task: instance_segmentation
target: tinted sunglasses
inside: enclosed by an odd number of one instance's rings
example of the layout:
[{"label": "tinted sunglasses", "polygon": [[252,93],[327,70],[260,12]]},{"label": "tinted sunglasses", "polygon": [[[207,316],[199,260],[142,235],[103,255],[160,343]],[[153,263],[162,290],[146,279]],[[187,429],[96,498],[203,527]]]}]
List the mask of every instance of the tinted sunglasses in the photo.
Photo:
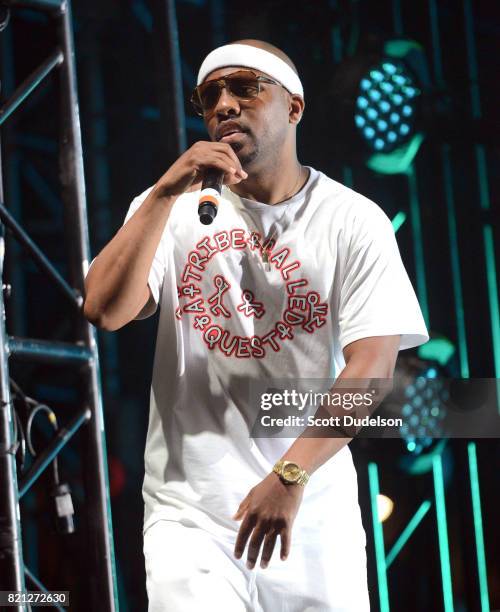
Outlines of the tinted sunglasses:
[{"label": "tinted sunglasses", "polygon": [[267,77],[255,74],[254,72],[246,70],[241,70],[221,78],[204,82],[195,88],[190,99],[197,113],[202,116],[213,109],[216,105],[220,97],[223,88],[225,87],[231,95],[241,100],[251,100],[255,98],[260,94],[260,83],[279,84],[279,83]]}]

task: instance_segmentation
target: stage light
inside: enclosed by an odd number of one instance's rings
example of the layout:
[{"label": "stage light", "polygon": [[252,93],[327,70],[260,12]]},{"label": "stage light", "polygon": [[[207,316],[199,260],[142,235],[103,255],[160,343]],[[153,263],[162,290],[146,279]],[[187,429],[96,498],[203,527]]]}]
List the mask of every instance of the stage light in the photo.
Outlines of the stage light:
[{"label": "stage light", "polygon": [[391,40],[384,42],[379,40],[343,61],[337,68],[325,98],[329,120],[332,127],[332,139],[335,155],[345,163],[363,162],[374,171],[385,174],[406,173],[411,165],[423,140],[422,116],[423,98],[431,89],[429,72],[423,48],[419,43],[408,40]]},{"label": "stage light", "polygon": [[377,494],[377,505],[379,522],[383,522],[387,520],[392,513],[394,508],[394,503],[391,498],[383,494]]},{"label": "stage light", "polygon": [[[368,70],[361,80],[356,105],[356,111],[354,121],[366,143],[374,151],[388,153],[404,143],[411,134],[414,125],[413,120],[420,91],[416,86],[412,77],[402,62],[393,60],[381,61],[377,67]],[[365,126],[370,126],[374,134],[367,138]],[[390,132],[390,136],[387,130],[389,122],[397,129]],[[402,117],[406,118],[405,124]]]},{"label": "stage light", "polygon": [[[393,415],[402,417],[402,423],[398,430],[403,446],[402,468],[411,473],[423,473],[432,468],[432,455],[441,452],[446,444],[448,433],[449,407],[457,403],[451,396],[453,389],[449,387],[451,363],[444,363],[442,359],[425,359],[411,354],[399,357],[394,371],[392,391],[382,404]],[[442,357],[442,343],[434,345]],[[453,353],[447,344],[447,353],[450,357]]]},{"label": "stage light", "polygon": [[437,371],[435,367],[428,367],[416,377],[412,383],[407,385],[404,390],[404,396],[405,402],[402,407],[401,411],[404,421],[400,428],[401,436],[405,443],[407,451],[416,455],[426,451],[433,443],[435,439],[442,438],[445,434],[442,427],[442,423],[446,415],[446,404],[449,399],[449,393],[443,381],[437,377]]}]

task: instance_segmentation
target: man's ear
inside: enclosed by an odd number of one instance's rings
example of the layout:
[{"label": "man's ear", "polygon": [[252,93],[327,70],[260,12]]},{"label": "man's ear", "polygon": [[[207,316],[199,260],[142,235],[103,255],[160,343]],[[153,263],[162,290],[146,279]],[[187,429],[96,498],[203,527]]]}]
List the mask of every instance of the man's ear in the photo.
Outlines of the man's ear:
[{"label": "man's ear", "polygon": [[302,117],[304,111],[305,105],[304,99],[300,95],[296,94],[292,94],[289,98],[289,122],[294,124],[298,124]]}]

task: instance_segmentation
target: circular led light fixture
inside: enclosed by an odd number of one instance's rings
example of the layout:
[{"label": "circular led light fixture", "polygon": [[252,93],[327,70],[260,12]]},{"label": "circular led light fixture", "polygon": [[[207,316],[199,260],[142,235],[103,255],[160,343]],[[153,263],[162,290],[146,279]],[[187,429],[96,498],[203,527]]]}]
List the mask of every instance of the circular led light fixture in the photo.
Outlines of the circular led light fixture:
[{"label": "circular led light fixture", "polygon": [[390,58],[384,58],[379,64],[369,69],[361,79],[355,107],[354,123],[359,133],[371,150],[378,153],[389,153],[406,143],[413,136],[417,101],[421,93],[407,69],[401,61]]},{"label": "circular led light fixture", "polygon": [[431,84],[426,57],[423,47],[415,41],[400,39],[380,40],[344,59],[336,69],[324,100],[322,110],[329,119],[329,133],[335,157],[344,163],[355,164],[362,163],[375,172],[381,174],[403,174],[409,172],[423,140],[428,113]]},{"label": "circular led light fixture", "polygon": [[409,452],[418,455],[430,447],[435,439],[443,438],[445,434],[442,427],[442,423],[447,411],[446,404],[449,399],[449,393],[441,379],[437,377],[437,371],[435,367],[429,367],[416,378],[412,383],[407,385],[404,391],[405,403],[400,411],[404,419],[403,424],[400,428],[400,433]]}]

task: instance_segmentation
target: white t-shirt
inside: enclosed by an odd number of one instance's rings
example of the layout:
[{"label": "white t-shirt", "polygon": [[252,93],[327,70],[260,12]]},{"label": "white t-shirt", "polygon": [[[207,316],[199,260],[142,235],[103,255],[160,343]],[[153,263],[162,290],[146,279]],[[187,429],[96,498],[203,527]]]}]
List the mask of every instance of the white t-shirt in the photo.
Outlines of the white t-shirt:
[{"label": "white t-shirt", "polygon": [[[270,473],[274,464],[294,442],[289,438],[249,438],[256,411],[249,404],[248,381],[266,378],[335,378],[345,366],[342,348],[358,339],[371,336],[402,334],[400,350],[418,346],[429,339],[418,301],[401,259],[391,222],[377,204],[310,167],[310,177],[301,191],[285,202],[273,206],[241,198],[224,186],[217,216],[210,226],[201,225],[197,214],[199,192],[183,194],[174,204],[152,265],[148,282],[160,312],[151,390],[149,424],[145,453],[145,477],[143,491],[145,503],[144,530],[161,517],[186,522],[230,538],[238,531],[240,523],[231,518],[248,492]],[[357,497],[357,480],[350,449],[346,446],[313,473],[308,483],[294,526],[294,539],[306,533],[312,519],[318,525],[318,507],[333,493],[338,521],[351,520],[351,528],[364,541]],[[268,272],[265,268],[258,245],[277,229]],[[129,219],[149,194],[150,188],[132,201],[125,222]]]}]

